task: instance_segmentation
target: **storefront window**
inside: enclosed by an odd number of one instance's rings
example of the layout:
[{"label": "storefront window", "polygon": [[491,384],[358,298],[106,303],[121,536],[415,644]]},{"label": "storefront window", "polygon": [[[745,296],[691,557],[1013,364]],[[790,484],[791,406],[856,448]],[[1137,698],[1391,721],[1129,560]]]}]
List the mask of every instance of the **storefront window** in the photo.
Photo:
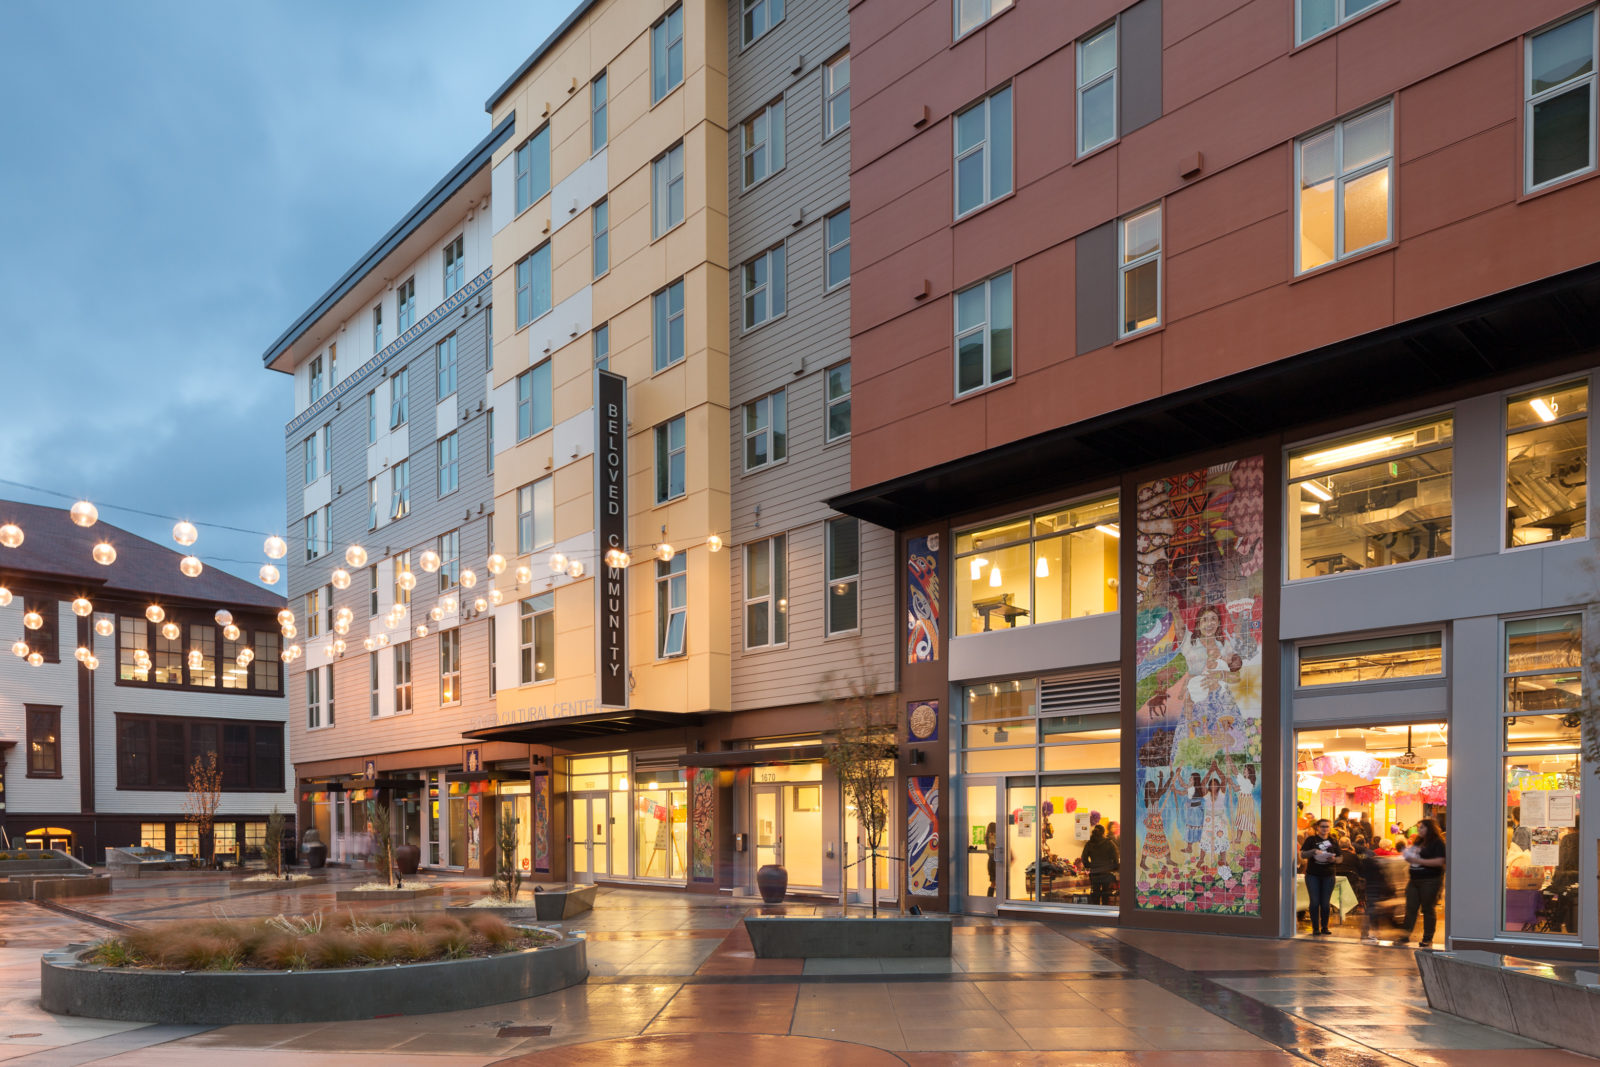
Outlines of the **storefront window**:
[{"label": "storefront window", "polygon": [[1313,577],[1449,556],[1451,552],[1452,508],[1453,419],[1448,415],[1417,423],[1386,428],[1289,452],[1288,557],[1290,579]]},{"label": "storefront window", "polygon": [[1579,813],[1581,806],[1581,721],[1577,709],[1582,699],[1582,646],[1581,615],[1571,614],[1506,622],[1504,751],[1505,793],[1504,931],[1552,935],[1578,935],[1581,910]]},{"label": "storefront window", "polygon": [[1120,514],[1118,497],[1111,496],[956,534],[955,603],[957,635],[1105,613],[1118,610],[1118,548]]},{"label": "storefront window", "polygon": [[687,868],[688,827],[687,788],[682,768],[672,770],[660,769],[640,772],[634,791],[634,869],[636,877],[647,879],[684,880]]},{"label": "storefront window", "polygon": [[1587,384],[1580,381],[1560,384],[1510,398],[1507,402],[1506,475],[1507,479],[1506,546],[1513,547],[1586,537]]},{"label": "storefront window", "polygon": [[1443,649],[1442,632],[1393,635],[1335,643],[1300,646],[1298,686],[1309,687],[1443,675]]},{"label": "storefront window", "polygon": [[173,852],[179,855],[200,856],[198,827],[195,823],[179,822],[175,824],[175,840]]}]

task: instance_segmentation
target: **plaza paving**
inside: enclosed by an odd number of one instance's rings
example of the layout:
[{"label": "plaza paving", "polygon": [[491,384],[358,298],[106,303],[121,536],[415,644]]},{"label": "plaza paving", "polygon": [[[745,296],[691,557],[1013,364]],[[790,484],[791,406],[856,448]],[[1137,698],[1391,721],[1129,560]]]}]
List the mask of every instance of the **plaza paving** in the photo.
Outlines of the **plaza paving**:
[{"label": "plaza paving", "polygon": [[[147,1064],[162,1067],[324,1063],[466,1067],[502,1062],[554,1067],[641,1062],[652,1065],[815,1064],[862,1065],[1031,1064],[1274,1067],[1309,1061],[1334,1067],[1458,1064],[1463,1066],[1578,1067],[1595,1061],[1428,1009],[1410,951],[1349,944],[1231,938],[1064,926],[1013,919],[958,919],[951,960],[756,960],[740,921],[756,904],[720,897],[641,890],[601,890],[594,912],[561,925],[588,937],[589,983],[547,996],[460,1012],[329,1024],[205,1027],[150,1026],[46,1015],[38,1006],[39,952],[108,935],[110,924],[338,910],[330,886],[225,892],[218,879],[191,874],[119,882],[112,896],[69,901],[71,914],[0,901],[0,1061],[12,1065]],[[416,911],[483,895],[487,882],[454,878],[443,895],[408,905],[356,905],[361,913]]]}]

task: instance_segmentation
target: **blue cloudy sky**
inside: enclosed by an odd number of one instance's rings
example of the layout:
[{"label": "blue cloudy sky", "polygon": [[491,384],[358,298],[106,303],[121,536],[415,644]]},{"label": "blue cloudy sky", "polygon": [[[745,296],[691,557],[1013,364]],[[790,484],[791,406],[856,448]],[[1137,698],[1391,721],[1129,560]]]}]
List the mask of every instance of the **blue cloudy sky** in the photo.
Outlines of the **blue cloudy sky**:
[{"label": "blue cloudy sky", "polygon": [[[489,130],[483,100],[566,16],[573,0],[493,0],[457,5],[394,0],[276,0],[255,4],[194,0],[0,0],[0,398],[0,479],[195,520],[279,533],[285,522],[283,428],[292,411],[289,378],[262,369],[266,346]],[[202,528],[197,551],[213,564],[253,578],[261,557],[261,537]],[[103,519],[169,544],[171,523],[102,506]],[[62,498],[0,482],[0,498],[67,506]]]}]

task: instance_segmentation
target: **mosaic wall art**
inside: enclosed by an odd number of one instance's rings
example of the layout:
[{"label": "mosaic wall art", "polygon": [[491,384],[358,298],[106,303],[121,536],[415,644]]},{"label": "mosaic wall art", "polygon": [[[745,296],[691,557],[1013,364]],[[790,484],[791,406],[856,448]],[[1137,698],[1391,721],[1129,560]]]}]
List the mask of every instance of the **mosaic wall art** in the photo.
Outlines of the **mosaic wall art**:
[{"label": "mosaic wall art", "polygon": [[939,891],[939,836],[938,825],[939,793],[937,776],[908,777],[907,871],[908,889],[911,896],[937,896]]},{"label": "mosaic wall art", "polygon": [[906,605],[907,615],[906,651],[908,664],[937,662],[939,653],[939,535],[926,536],[908,540]]},{"label": "mosaic wall art", "polygon": [[1260,916],[1262,757],[1263,459],[1253,457],[1142,484],[1137,495],[1136,766],[1137,906],[1143,910]]},{"label": "mosaic wall art", "polygon": [[715,773],[712,768],[697,768],[694,774],[690,809],[691,819],[692,877],[697,881],[714,881],[715,864],[714,817],[716,800]]},{"label": "mosaic wall art", "polygon": [[533,776],[532,789],[532,800],[534,820],[532,839],[534,854],[534,871],[545,873],[550,871],[550,812],[549,777],[548,773],[538,773]]}]

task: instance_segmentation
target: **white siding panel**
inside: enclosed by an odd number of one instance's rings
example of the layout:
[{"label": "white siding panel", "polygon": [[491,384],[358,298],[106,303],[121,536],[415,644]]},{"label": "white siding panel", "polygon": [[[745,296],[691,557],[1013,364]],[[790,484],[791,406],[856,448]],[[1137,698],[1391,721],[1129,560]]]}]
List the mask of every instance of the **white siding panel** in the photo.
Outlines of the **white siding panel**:
[{"label": "white siding panel", "polygon": [[551,312],[537,320],[529,328],[529,366],[536,364],[589,331],[593,324],[592,286],[587,286],[556,305]]},{"label": "white siding panel", "polygon": [[558,230],[575,219],[607,193],[607,149],[603,147],[600,152],[586,161],[555,185],[551,199],[552,231]]},{"label": "white siding panel", "polygon": [[514,152],[491,169],[491,215],[493,232],[497,233],[513,219],[514,189]]}]

